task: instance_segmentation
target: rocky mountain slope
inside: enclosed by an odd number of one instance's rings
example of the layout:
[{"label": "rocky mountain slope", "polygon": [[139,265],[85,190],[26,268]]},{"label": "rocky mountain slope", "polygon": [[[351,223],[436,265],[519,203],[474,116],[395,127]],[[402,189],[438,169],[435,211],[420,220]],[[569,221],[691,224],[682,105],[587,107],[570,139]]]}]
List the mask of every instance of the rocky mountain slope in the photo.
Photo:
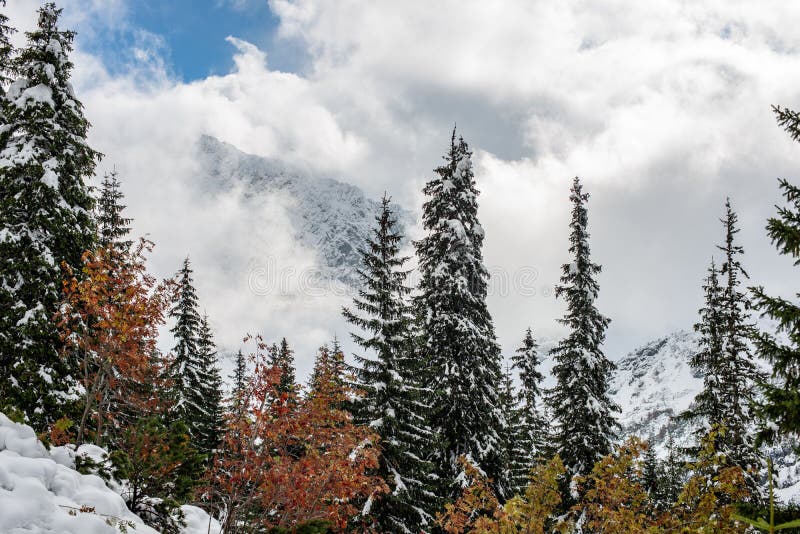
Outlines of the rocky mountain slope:
[{"label": "rocky mountain slope", "polygon": [[[691,355],[698,350],[698,337],[694,332],[679,331],[653,341],[632,351],[617,362],[617,370],[612,381],[611,388],[614,398],[621,408],[620,420],[623,435],[637,435],[651,441],[659,454],[665,454],[667,438],[671,435],[677,447],[691,444],[695,427],[689,422],[680,420],[675,417],[689,407],[703,386],[703,378],[689,366]],[[776,468],[776,479],[779,496],[785,500],[800,500],[800,463],[791,443],[787,442],[765,449],[763,453],[772,457]]]},{"label": "rocky mountain slope", "polygon": [[[355,269],[359,266],[360,258],[358,251],[369,235],[380,206],[377,200],[368,198],[360,188],[330,178],[313,176],[277,160],[246,154],[235,147],[210,136],[202,136],[198,143],[198,159],[205,188],[210,192],[240,187],[248,196],[269,195],[280,196],[287,210],[297,240],[318,255],[321,276],[349,284],[356,282]],[[393,206],[401,227],[410,220],[410,214],[398,206]]]}]

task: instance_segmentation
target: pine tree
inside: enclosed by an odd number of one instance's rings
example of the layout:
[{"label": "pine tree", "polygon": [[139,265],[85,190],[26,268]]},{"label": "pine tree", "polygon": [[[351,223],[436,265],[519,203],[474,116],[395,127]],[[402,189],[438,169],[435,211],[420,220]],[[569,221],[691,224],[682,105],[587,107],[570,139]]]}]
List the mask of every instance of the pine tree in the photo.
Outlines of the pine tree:
[{"label": "pine tree", "polygon": [[[722,289],[719,284],[719,271],[712,257],[708,273],[703,285],[705,297],[704,307],[699,310],[700,320],[693,328],[700,334],[699,351],[691,357],[690,365],[704,376],[704,389],[698,394],[690,408],[680,417],[685,418],[702,418],[710,426],[723,424],[724,414],[722,387],[720,372],[722,367],[724,331]],[[704,426],[698,430],[698,438],[702,438],[709,430]]]},{"label": "pine tree", "polygon": [[652,500],[656,500],[661,489],[660,484],[662,476],[660,464],[655,452],[653,440],[652,437],[648,442],[648,444],[642,455],[642,477],[641,484]]},{"label": "pine tree", "polygon": [[326,385],[320,380],[331,381],[336,388],[346,388],[348,383],[346,376],[346,367],[343,354],[336,339],[334,339],[334,349],[329,348],[327,344],[323,344],[318,350],[308,385],[310,394],[314,394],[320,387]]},{"label": "pine tree", "polygon": [[97,202],[97,220],[98,240],[100,245],[105,248],[110,248],[118,254],[122,254],[130,249],[132,241],[127,238],[131,231],[130,226],[132,219],[123,216],[122,212],[127,207],[121,203],[124,197],[120,185],[116,170],[104,176],[101,186],[100,196]]},{"label": "pine tree", "polygon": [[11,63],[15,78],[2,100],[4,131],[0,140],[0,377],[0,399],[5,408],[18,408],[38,428],[64,414],[64,400],[76,384],[73,374],[78,362],[59,357],[59,340],[53,318],[61,294],[62,262],[80,271],[82,253],[93,248],[95,231],[91,215],[93,200],[86,180],[92,175],[100,154],[85,144],[89,122],[83,117],[83,106],[75,97],[69,80],[73,65],[69,58],[75,33],[58,29],[59,9],[49,2],[39,9],[38,29],[27,34],[28,42]]},{"label": "pine tree", "polygon": [[280,367],[281,377],[280,382],[276,385],[275,390],[279,393],[285,393],[290,394],[295,393],[297,388],[295,368],[294,367],[294,352],[289,346],[285,336],[281,341],[280,345],[275,344],[270,348],[269,355],[269,365]]},{"label": "pine tree", "polygon": [[755,388],[761,377],[751,351],[749,342],[755,332],[755,326],[750,320],[751,303],[748,294],[741,290],[742,279],[749,278],[738,258],[744,252],[742,246],[735,244],[735,235],[740,231],[737,227],[738,218],[727,198],[725,216],[721,221],[725,229],[725,243],[717,247],[726,256],[719,273],[725,277],[722,295],[722,312],[723,338],[722,355],[719,374],[724,433],[720,433],[720,441],[717,445],[719,451],[724,453],[728,461],[742,468],[751,495],[757,500],[761,498],[761,485],[757,479],[762,465],[754,447],[754,441],[749,429],[752,416],[750,407],[755,400]]},{"label": "pine tree", "polygon": [[381,456],[378,474],[389,484],[392,491],[373,504],[370,514],[381,532],[416,532],[433,517],[430,504],[432,464],[421,458],[420,452],[431,448],[431,431],[427,428],[424,399],[420,386],[411,341],[411,314],[406,300],[411,290],[407,285],[408,271],[403,269],[407,258],[399,255],[399,246],[403,238],[396,228],[396,220],[390,208],[390,199],[384,194],[380,213],[376,217],[377,224],[361,255],[362,267],[357,271],[363,285],[353,303],[354,311],[344,307],[343,314],[347,321],[361,331],[350,333],[355,343],[368,353],[364,356],[356,356],[354,388],[361,394],[353,404],[354,415],[358,423],[368,425],[380,435]]},{"label": "pine tree", "polygon": [[483,230],[477,219],[477,191],[468,144],[454,132],[444,164],[435,170],[436,176],[423,188],[427,199],[423,206],[423,225],[428,235],[416,243],[421,279],[416,303],[425,364],[429,372],[427,386],[432,392],[431,425],[441,444],[432,458],[436,464],[441,488],[438,493],[444,497],[456,497],[460,491],[458,483],[465,475],[458,459],[463,456],[491,478],[499,490],[503,488],[500,432],[504,424],[504,415],[497,408],[502,375],[500,350],[495,338],[494,326],[486,305],[488,274],[482,259]]},{"label": "pine tree", "polygon": [[[758,332],[754,339],[759,355],[772,364],[772,380],[762,380],[759,386],[764,396],[757,408],[763,424],[758,437],[760,441],[773,442],[782,437],[800,437],[800,325],[800,306],[788,298],[769,296],[762,287],[754,287],[753,292],[755,305],[763,315],[776,322],[776,333]],[[780,254],[792,257],[795,266],[800,265],[800,188],[781,178],[778,183],[788,206],[776,206],[777,216],[769,219],[766,228],[767,234]],[[772,106],[778,122],[794,141],[800,141],[800,114],[790,109]]]},{"label": "pine tree", "polygon": [[224,423],[223,418],[222,395],[222,381],[217,361],[217,350],[206,314],[201,320],[197,344],[200,360],[202,364],[199,370],[199,375],[201,379],[202,409],[202,419],[196,422],[196,449],[210,459],[220,440]]},{"label": "pine tree", "polygon": [[[760,387],[763,392],[763,398],[758,410],[765,423],[759,435],[761,441],[773,442],[783,436],[800,436],[800,306],[786,298],[768,296],[762,286],[753,289],[755,306],[777,323],[776,333],[784,337],[780,341],[776,335],[765,332],[758,333],[755,340],[759,354],[772,364],[772,380],[761,382]],[[767,233],[779,252],[792,257],[795,265],[800,265],[800,189],[785,180],[780,180],[779,185],[790,207],[778,207],[778,216],[768,220]],[[775,108],[780,124],[786,128],[795,140],[800,140],[800,117],[790,110]]]},{"label": "pine tree", "polygon": [[531,328],[528,328],[521,346],[512,357],[514,367],[518,370],[521,384],[520,399],[523,409],[523,418],[522,422],[523,428],[520,447],[528,452],[528,469],[532,468],[536,457],[544,455],[547,442],[547,429],[549,424],[544,418],[542,398],[542,383],[544,376],[538,369],[541,362],[537,352],[538,346],[533,336]]},{"label": "pine tree", "polygon": [[506,481],[507,485],[504,490],[507,497],[523,493],[528,485],[530,473],[533,466],[531,460],[531,451],[528,447],[529,443],[526,430],[524,407],[520,403],[513,384],[513,379],[510,368],[506,367],[499,397],[499,405],[505,416],[506,423],[501,432],[502,458],[505,463],[502,480]]},{"label": "pine tree", "polygon": [[174,403],[173,412],[175,416],[186,424],[193,438],[198,438],[202,433],[202,422],[208,415],[205,410],[204,387],[204,361],[200,351],[199,342],[202,321],[198,311],[198,300],[192,277],[193,273],[188,256],[184,261],[182,269],[177,273],[177,296],[169,315],[176,321],[171,331],[176,343],[172,353],[172,360],[167,371],[171,386],[171,396]]},{"label": "pine tree", "polygon": [[231,400],[231,407],[235,410],[244,399],[248,385],[248,370],[245,356],[243,354],[241,349],[239,349],[236,357],[234,370],[230,378],[232,383]]},{"label": "pine tree", "polygon": [[[17,31],[8,24],[9,20],[7,16],[0,12],[0,99],[4,96],[6,88],[12,79],[13,73],[13,61],[12,61],[14,50],[13,46],[10,41],[10,35]],[[0,6],[6,7],[6,0],[0,0]]]},{"label": "pine tree", "polygon": [[563,265],[561,283],[556,289],[556,296],[566,298],[567,312],[560,322],[569,329],[568,336],[550,351],[556,362],[552,371],[558,383],[548,393],[548,401],[557,425],[554,438],[555,451],[560,455],[567,469],[568,477],[585,476],[591,471],[596,461],[610,453],[617,428],[615,414],[619,410],[610,397],[608,389],[611,374],[615,367],[604,355],[601,349],[609,319],[599,313],[595,305],[599,289],[596,277],[601,272],[601,266],[591,262],[587,228],[588,217],[586,205],[589,195],[584,192],[577,176],[572,184],[570,200],[573,204],[569,251],[574,257],[573,262]]}]

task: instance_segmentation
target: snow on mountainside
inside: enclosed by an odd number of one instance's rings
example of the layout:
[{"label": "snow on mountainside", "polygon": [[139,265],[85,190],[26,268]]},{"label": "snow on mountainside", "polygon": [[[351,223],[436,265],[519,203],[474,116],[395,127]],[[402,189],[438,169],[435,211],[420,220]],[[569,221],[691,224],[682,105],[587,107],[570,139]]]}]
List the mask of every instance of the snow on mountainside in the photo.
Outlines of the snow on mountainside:
[{"label": "snow on mountainside", "polygon": [[[691,357],[698,349],[698,337],[694,332],[679,331],[653,341],[633,351],[617,362],[617,369],[611,383],[611,389],[614,399],[621,408],[620,420],[623,436],[636,435],[651,441],[660,455],[664,456],[667,438],[671,435],[677,448],[692,443],[694,427],[690,422],[678,420],[674,417],[688,408],[703,386],[703,377],[692,369],[689,364]],[[787,441],[762,451],[773,458],[776,471],[777,494],[783,501],[800,500],[800,461],[793,449],[794,443]]]},{"label": "snow on mountainside", "polygon": [[[98,476],[81,474],[75,470],[75,451],[67,447],[57,447],[47,450],[30,427],[12,422],[0,412],[0,532],[4,534],[111,534],[125,531],[143,534],[156,534],[155,530],[145,525],[143,520],[128,510],[122,497],[112,489]],[[219,525],[202,510],[193,506],[183,506],[186,524],[180,534],[214,534],[219,532]],[[105,451],[92,445],[83,445],[78,451],[96,457]]]},{"label": "snow on mountainside", "polygon": [[[356,269],[360,264],[359,248],[363,246],[369,235],[380,206],[378,201],[368,198],[360,188],[331,179],[311,176],[278,160],[247,154],[230,145],[205,134],[198,142],[198,154],[206,189],[211,192],[241,187],[247,196],[280,195],[288,198],[288,213],[298,241],[318,254],[320,274],[324,277],[351,285],[357,282]],[[401,231],[411,218],[408,212],[394,204],[394,209]]]},{"label": "snow on mountainside", "polygon": [[684,423],[678,423],[672,418],[688,408],[703,386],[703,378],[688,365],[692,355],[696,351],[698,339],[694,332],[679,331],[653,341],[633,351],[617,362],[617,370],[612,381],[611,390],[615,400],[621,408],[620,420],[625,434],[634,434],[661,444],[670,433],[678,445],[684,444],[690,437],[690,428]]}]

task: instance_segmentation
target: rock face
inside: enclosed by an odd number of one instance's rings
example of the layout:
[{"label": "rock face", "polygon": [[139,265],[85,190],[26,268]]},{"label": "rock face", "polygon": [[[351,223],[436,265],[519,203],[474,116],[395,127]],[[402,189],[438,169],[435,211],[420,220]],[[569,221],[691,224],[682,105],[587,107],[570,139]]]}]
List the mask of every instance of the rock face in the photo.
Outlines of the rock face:
[{"label": "rock face", "polygon": [[[330,178],[313,176],[277,160],[246,154],[235,147],[210,136],[201,136],[198,145],[198,159],[205,188],[210,192],[241,187],[245,194],[252,196],[269,195],[280,196],[284,201],[296,239],[317,254],[321,277],[352,285],[357,282],[356,271],[360,264],[359,250],[369,236],[380,207],[379,201],[368,198],[360,188]],[[410,214],[396,204],[394,208],[401,229],[409,222]]]}]

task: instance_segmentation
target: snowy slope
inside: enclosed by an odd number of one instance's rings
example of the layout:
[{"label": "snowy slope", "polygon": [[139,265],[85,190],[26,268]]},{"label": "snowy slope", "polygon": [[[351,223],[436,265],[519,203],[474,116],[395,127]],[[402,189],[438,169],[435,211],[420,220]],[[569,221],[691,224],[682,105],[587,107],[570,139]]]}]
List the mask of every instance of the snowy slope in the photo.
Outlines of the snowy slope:
[{"label": "snowy slope", "polygon": [[[74,452],[66,447],[58,447],[48,452],[30,427],[12,422],[0,412],[0,532],[4,534],[104,534],[119,533],[122,528],[141,534],[156,534],[155,530],[145,525],[141,519],[128,510],[122,497],[111,489],[97,476],[78,473],[74,468]],[[187,525],[182,534],[198,534],[219,531],[218,525],[214,521],[209,531],[208,514],[195,507],[187,505],[184,509]],[[98,448],[90,445],[80,448],[93,456],[103,451]]]},{"label": "snowy slope", "polygon": [[685,443],[691,431],[687,424],[674,421],[672,417],[686,410],[703,387],[702,377],[691,369],[689,361],[697,346],[697,336],[694,332],[680,331],[653,341],[633,351],[617,362],[617,370],[611,384],[612,394],[621,408],[620,420],[625,434],[634,434],[662,444],[670,432],[678,445]]},{"label": "snowy slope", "polygon": [[[620,421],[623,435],[637,435],[653,442],[658,453],[664,455],[667,437],[671,435],[678,447],[692,443],[694,429],[690,423],[672,418],[687,409],[703,386],[702,376],[694,372],[689,365],[690,358],[698,349],[698,337],[694,332],[678,331],[634,350],[617,362],[617,370],[612,381],[611,390],[615,400],[621,407]],[[772,456],[776,471],[777,495],[784,500],[800,500],[800,460],[793,449],[793,443],[786,442],[764,450],[764,454]]]},{"label": "snowy slope", "polygon": [[[198,145],[198,153],[204,187],[210,192],[240,187],[249,195],[278,195],[284,200],[297,240],[317,253],[322,275],[348,284],[356,282],[355,270],[361,259],[357,252],[369,235],[380,205],[377,201],[366,197],[359,188],[328,178],[316,177],[276,160],[247,154],[230,145],[210,136],[201,136]],[[399,206],[394,206],[401,230],[410,219],[409,214]]]}]

